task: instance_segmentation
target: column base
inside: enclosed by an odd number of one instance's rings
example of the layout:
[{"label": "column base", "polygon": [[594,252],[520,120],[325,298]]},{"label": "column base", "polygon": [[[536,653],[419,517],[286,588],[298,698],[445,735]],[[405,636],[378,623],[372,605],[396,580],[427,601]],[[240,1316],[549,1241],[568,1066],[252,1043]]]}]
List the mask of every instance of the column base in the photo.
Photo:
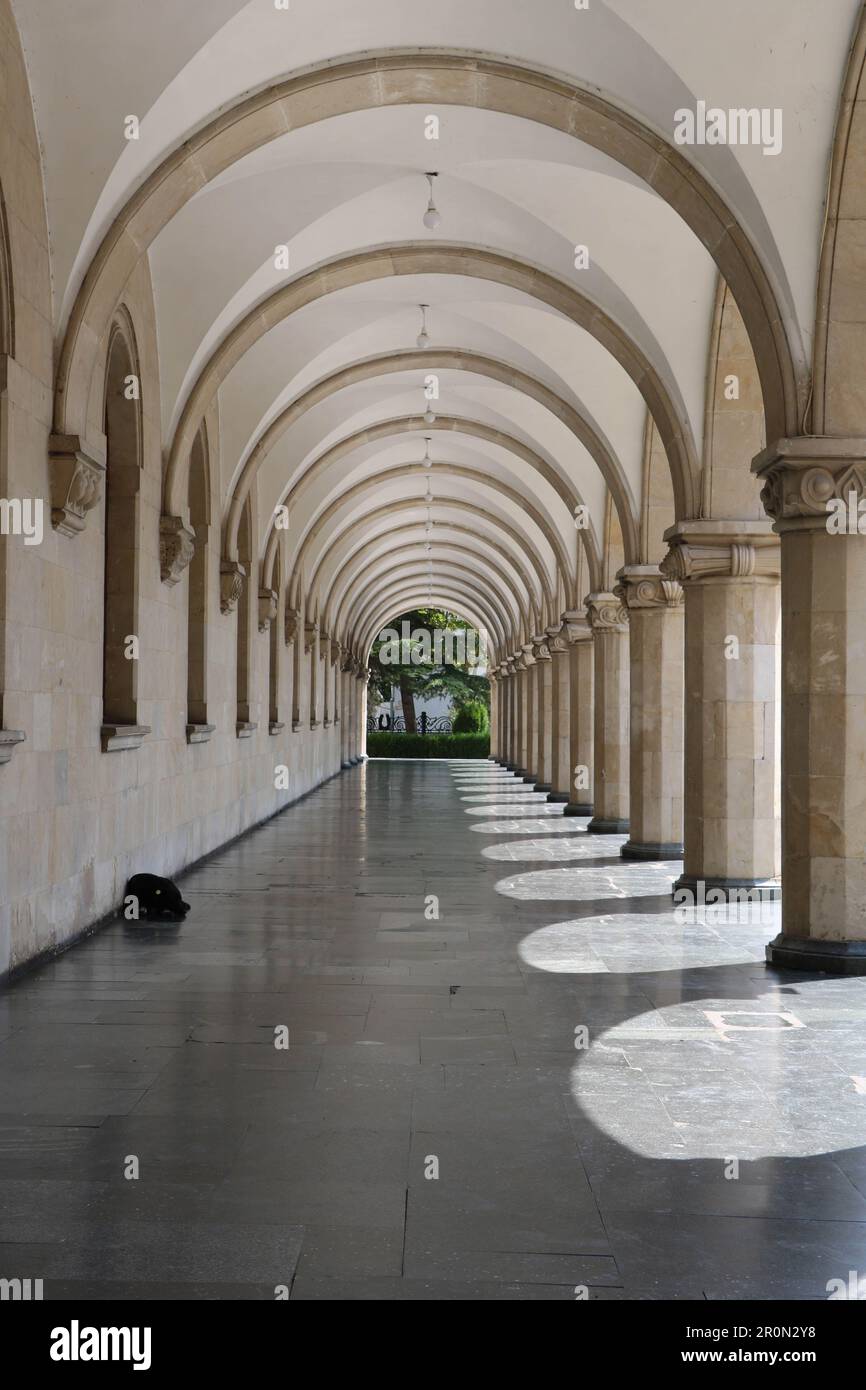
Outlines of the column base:
[{"label": "column base", "polygon": [[513,766],[509,769],[514,773],[515,778],[520,779],[524,778],[525,770],[521,767],[517,766]]},{"label": "column base", "polygon": [[630,826],[629,821],[625,819],[610,819],[593,817],[587,828],[587,833],[614,834],[628,833]]},{"label": "column base", "polygon": [[533,788],[534,791],[540,793],[549,793],[552,789],[552,783],[536,782]]},{"label": "column base", "polygon": [[593,805],[590,803],[575,803],[569,802],[564,806],[563,815],[568,816],[592,817],[593,813]]},{"label": "column base", "polygon": [[348,770],[353,764],[351,760],[342,760],[341,763],[341,769]]},{"label": "column base", "polygon": [[640,843],[629,840],[621,847],[620,856],[630,860],[653,861],[661,861],[683,858],[684,848],[683,843]]},{"label": "column base", "polygon": [[866,975],[866,941],[834,941],[793,937],[780,933],[766,947],[766,959],[768,964],[798,971],[821,972],[847,976]]},{"label": "column base", "polygon": [[553,791],[550,791],[547,796],[547,801],[553,803],[561,803],[565,804],[569,802],[569,795],[566,793],[561,793]]},{"label": "column base", "polygon": [[536,781],[536,774],[532,772],[527,772],[523,775],[522,779],[524,783],[530,784],[534,785]]},{"label": "column base", "polygon": [[[711,906],[725,902],[735,903],[746,901],[775,901],[781,899],[781,883],[777,880],[738,879],[718,878],[700,878],[695,875],[683,875],[673,885],[672,894],[685,889],[693,895],[696,906]],[[724,893],[724,897],[720,898],[716,897],[714,903],[707,904],[706,895],[711,891]],[[751,900],[745,894],[756,895]]]}]

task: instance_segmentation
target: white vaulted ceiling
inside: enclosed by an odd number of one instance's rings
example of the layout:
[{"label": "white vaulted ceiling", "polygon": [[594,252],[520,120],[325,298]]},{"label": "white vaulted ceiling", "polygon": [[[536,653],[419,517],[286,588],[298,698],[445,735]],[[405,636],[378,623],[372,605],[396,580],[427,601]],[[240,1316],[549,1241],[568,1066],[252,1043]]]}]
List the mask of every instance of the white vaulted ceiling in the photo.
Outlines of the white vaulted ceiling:
[{"label": "white vaulted ceiling", "polygon": [[[775,292],[795,356],[808,358],[826,178],[840,85],[858,0],[727,0],[591,0],[587,11],[566,0],[511,4],[498,0],[292,0],[287,12],[267,0],[13,0],[29,69],[45,165],[57,339],[105,232],[148,174],[207,121],[245,96],[313,64],[397,48],[467,50],[558,73],[601,95],[670,141],[676,109],[702,100],[722,106],[780,107],[784,114],[784,149],[774,158],[753,147],[690,147],[683,153],[706,174],[750,237]],[[671,207],[614,158],[548,126],[515,116],[440,102],[433,92],[427,105],[399,105],[335,115],[280,136],[241,158],[193,195],[148,248],[157,315],[165,449],[200,374],[231,328],[280,285],[320,265],[398,243],[489,249],[541,269],[585,294],[628,334],[664,382],[698,454],[703,428],[706,363],[717,271],[707,250]],[[627,372],[587,330],[520,288],[450,272],[389,275],[324,294],[274,325],[232,367],[219,387],[223,506],[262,430],[313,385],[365,359],[383,358],[382,372],[336,388],[288,426],[258,473],[260,546],[274,506],[330,448],[359,431],[423,413],[422,371],[390,360],[415,348],[420,303],[428,303],[431,350],[475,353],[535,379],[591,422],[616,458],[636,516],[641,492],[645,403]],[[589,507],[599,548],[606,487],[594,459],[554,410],[508,380],[442,363],[437,414],[488,427],[512,438],[564,477]],[[577,542],[571,514],[552,486],[504,445],[455,429],[433,431],[433,489],[453,466],[449,492],[522,529],[556,590],[555,551],[520,502],[488,486],[493,481],[530,498],[572,560]],[[375,489],[374,505],[418,499],[415,532],[423,533],[425,470],[417,469],[424,438],[403,428],[323,465],[305,490],[290,533],[294,551],[335,490],[394,469]],[[422,227],[427,169],[436,169],[441,225],[433,232]],[[446,567],[451,530],[443,491],[439,515]],[[323,571],[332,575],[355,537],[335,545]],[[140,140],[125,141],[122,123],[130,113],[140,118]],[[440,140],[425,140],[424,117],[440,117]],[[575,270],[574,245],[589,247],[590,269]],[[289,246],[290,270],[275,270],[274,249]],[[367,552],[363,564],[384,565],[388,546]],[[313,557],[329,545],[322,538],[307,548]]]}]

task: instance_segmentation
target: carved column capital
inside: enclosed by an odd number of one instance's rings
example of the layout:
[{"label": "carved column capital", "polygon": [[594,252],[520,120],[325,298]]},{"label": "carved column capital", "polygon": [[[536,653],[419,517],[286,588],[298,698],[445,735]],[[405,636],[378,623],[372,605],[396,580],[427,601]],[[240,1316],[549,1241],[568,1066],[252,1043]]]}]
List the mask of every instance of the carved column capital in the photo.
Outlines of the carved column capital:
[{"label": "carved column capital", "polygon": [[220,605],[222,614],[228,614],[234,611],[242,594],[247,573],[245,566],[238,562],[224,559],[220,563]]},{"label": "carved column capital", "polygon": [[278,602],[278,594],[276,590],[269,588],[261,588],[258,595],[258,626],[259,632],[263,633],[269,630],[272,623],[277,618]]},{"label": "carved column capital", "polygon": [[311,650],[315,641],[318,630],[318,624],[310,621],[305,621],[304,626],[304,651],[307,655]]},{"label": "carved column capital", "polygon": [[562,614],[562,625],[561,634],[570,645],[580,642],[591,640],[592,630],[584,610],[570,610]]},{"label": "carved column capital", "polygon": [[683,590],[679,580],[663,575],[657,565],[636,565],[623,567],[617,574],[617,582],[613,591],[628,609],[648,609],[677,607],[683,603]]},{"label": "carved column capital", "polygon": [[679,522],[664,533],[671,549],[658,567],[665,578],[684,584],[710,579],[736,579],[752,577],[757,580],[773,580],[779,577],[780,567],[779,543],[768,521],[690,520]]},{"label": "carved column capital", "polygon": [[533,652],[533,642],[522,643],[520,652],[517,654],[518,668],[525,671],[535,664],[535,658]]},{"label": "carved column capital", "polygon": [[619,598],[612,592],[597,592],[588,595],[585,600],[588,621],[594,635],[610,632],[624,633],[628,631],[628,615]]},{"label": "carved column capital", "polygon": [[564,624],[561,622],[557,625],[550,625],[546,630],[548,639],[547,644],[552,658],[568,652],[569,645]]},{"label": "carved column capital", "polygon": [[340,658],[342,650],[342,645],[335,639],[331,639],[329,652],[331,665],[335,665]]},{"label": "carved column capital", "polygon": [[[761,500],[778,533],[796,530],[830,530],[835,534],[856,534],[859,505],[866,495],[866,437],[798,437],[778,440],[755,458],[751,470],[763,480]],[[853,525],[835,528],[831,523],[848,514],[853,518]]]},{"label": "carved column capital", "polygon": [[542,662],[551,660],[551,656],[548,644],[548,637],[546,631],[533,635],[531,644],[533,657],[536,662]]},{"label": "carved column capital", "polygon": [[85,529],[88,512],[95,508],[101,499],[105,462],[84,445],[78,435],[55,435],[50,436],[49,447],[50,481],[52,510],[51,514],[52,526],[65,536],[73,537]]}]

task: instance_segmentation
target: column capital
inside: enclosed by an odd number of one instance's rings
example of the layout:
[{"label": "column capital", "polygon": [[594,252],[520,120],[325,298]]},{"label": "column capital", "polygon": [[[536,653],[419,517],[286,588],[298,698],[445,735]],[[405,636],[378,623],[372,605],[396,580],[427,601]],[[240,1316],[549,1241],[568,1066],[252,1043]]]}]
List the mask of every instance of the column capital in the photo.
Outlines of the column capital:
[{"label": "column capital", "polygon": [[306,655],[310,652],[315,641],[316,635],[318,631],[318,624],[309,620],[304,622],[304,651]]},{"label": "column capital", "polygon": [[531,666],[535,664],[535,659],[533,651],[533,642],[522,643],[520,654],[519,652],[517,658],[519,669],[526,670]]},{"label": "column capital", "polygon": [[584,641],[591,640],[592,630],[585,610],[569,610],[562,614],[562,625],[561,634],[570,645]]},{"label": "column capital", "polygon": [[665,531],[664,538],[671,547],[658,568],[665,578],[683,583],[709,579],[734,578],[777,579],[780,573],[779,543],[768,520],[693,519],[679,522]]},{"label": "column capital", "polygon": [[638,609],[675,608],[683,603],[683,589],[678,579],[666,577],[657,565],[633,565],[624,567],[618,571],[613,592],[629,610]]},{"label": "column capital", "polygon": [[542,662],[551,660],[551,656],[548,644],[548,639],[547,632],[545,631],[533,635],[531,644],[533,657],[536,662]]},{"label": "column capital", "polygon": [[[776,441],[755,457],[751,471],[763,480],[761,500],[777,532],[829,530],[833,534],[862,534],[857,527],[859,505],[866,494],[866,437],[787,437]],[[850,509],[854,526],[831,527],[831,520]]]},{"label": "column capital", "polygon": [[610,592],[605,591],[588,594],[585,600],[588,620],[593,633],[614,632],[624,633],[628,631],[628,615],[618,596]]},{"label": "column capital", "polygon": [[548,638],[547,645],[552,657],[568,652],[569,646],[564,624],[561,621],[559,624],[550,626],[546,629]]}]

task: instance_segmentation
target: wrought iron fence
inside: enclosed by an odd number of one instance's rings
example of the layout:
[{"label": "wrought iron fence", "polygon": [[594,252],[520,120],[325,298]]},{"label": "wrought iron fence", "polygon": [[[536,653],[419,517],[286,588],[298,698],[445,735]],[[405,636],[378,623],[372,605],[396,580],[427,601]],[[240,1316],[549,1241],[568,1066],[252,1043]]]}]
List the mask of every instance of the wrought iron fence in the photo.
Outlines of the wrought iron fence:
[{"label": "wrought iron fence", "polygon": [[[418,717],[416,724],[416,732],[421,734],[434,733],[452,733],[452,720],[450,716],[430,717],[423,711]],[[385,713],[378,716],[367,716],[367,733],[381,732],[406,733],[405,722],[402,717],[395,717],[392,721],[390,716]]]}]

